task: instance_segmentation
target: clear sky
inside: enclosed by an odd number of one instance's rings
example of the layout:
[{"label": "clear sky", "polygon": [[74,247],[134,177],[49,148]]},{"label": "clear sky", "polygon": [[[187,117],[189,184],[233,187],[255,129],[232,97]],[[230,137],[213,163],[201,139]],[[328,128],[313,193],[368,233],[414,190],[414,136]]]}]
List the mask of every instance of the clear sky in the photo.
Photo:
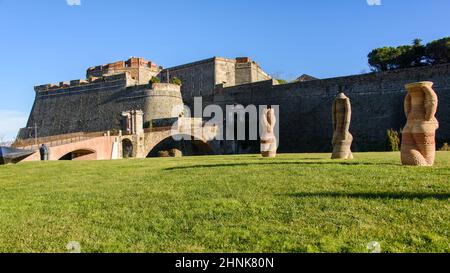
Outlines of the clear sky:
[{"label": "clear sky", "polygon": [[[410,43],[414,38],[421,38],[426,42],[450,35],[450,23],[448,19],[450,8],[450,0],[238,0],[173,0],[169,1],[141,0],[81,0],[79,5],[67,5],[80,0],[0,0],[0,136],[14,137],[19,127],[24,127],[34,99],[33,85],[83,78],[87,67],[125,59],[131,56],[144,57],[166,67],[185,63],[215,56],[229,57],[248,56],[259,63],[268,73],[286,79],[292,79],[304,73],[323,78],[368,72],[367,55],[373,48],[387,45],[394,46]],[[371,5],[367,3],[381,1],[381,5]]]}]

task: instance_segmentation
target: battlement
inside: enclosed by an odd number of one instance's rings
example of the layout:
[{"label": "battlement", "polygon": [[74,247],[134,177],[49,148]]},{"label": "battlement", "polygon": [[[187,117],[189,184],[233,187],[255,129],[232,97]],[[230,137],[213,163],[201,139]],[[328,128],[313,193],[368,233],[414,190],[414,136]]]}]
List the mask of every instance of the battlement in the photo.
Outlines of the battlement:
[{"label": "battlement", "polygon": [[149,68],[155,71],[156,71],[160,70],[156,63],[146,60],[143,58],[139,58],[133,57],[125,61],[119,61],[103,65],[88,68],[88,73],[90,72],[92,73],[96,71],[105,71],[118,69],[133,68]]},{"label": "battlement", "polygon": [[112,74],[121,73],[127,70],[140,69],[146,69],[153,72],[157,73],[161,70],[157,65],[158,64],[148,61],[143,58],[137,58],[133,57],[125,61],[119,61],[103,65],[87,68],[87,78],[92,77],[98,77]]},{"label": "battlement", "polygon": [[63,81],[58,83],[54,83],[35,86],[34,89],[37,95],[50,95],[54,93],[59,93],[74,88],[86,86],[87,89],[92,85],[100,84],[105,83],[117,81],[124,81],[128,83],[134,81],[130,78],[130,74],[127,72],[123,72],[125,73],[120,74],[98,77],[91,77],[88,79],[80,79],[68,81]]},{"label": "battlement", "polygon": [[[90,85],[93,84],[108,82],[119,80],[126,80],[126,86],[139,85],[137,86],[147,85],[151,81],[152,77],[158,77],[162,81],[166,81],[167,75],[180,78],[183,82],[182,92],[188,97],[197,92],[201,94],[212,94],[215,85],[223,83],[227,86],[231,86],[266,80],[271,78],[263,71],[256,62],[252,61],[249,57],[237,57],[232,59],[219,57],[215,57],[166,69],[158,66],[154,63],[143,58],[135,58],[133,57],[125,61],[119,61],[115,62],[88,68],[87,71],[86,79],[80,79],[36,86],[35,89],[37,95],[51,95],[64,92],[64,90],[75,91],[85,91],[97,88]],[[79,87],[86,85],[86,87]]]}]

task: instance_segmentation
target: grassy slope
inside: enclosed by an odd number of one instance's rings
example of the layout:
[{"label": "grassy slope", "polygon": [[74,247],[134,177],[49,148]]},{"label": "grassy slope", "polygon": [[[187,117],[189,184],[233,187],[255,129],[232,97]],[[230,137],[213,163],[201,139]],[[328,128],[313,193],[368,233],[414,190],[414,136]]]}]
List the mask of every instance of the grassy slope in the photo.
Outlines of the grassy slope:
[{"label": "grassy slope", "polygon": [[17,165],[0,166],[0,252],[65,252],[67,242],[73,240],[80,242],[83,252],[366,252],[366,244],[371,241],[379,241],[384,252],[449,252],[450,153],[442,152],[438,154],[436,166],[432,168],[400,167],[398,153],[377,153],[355,154],[355,160],[346,162],[328,160],[326,154],[281,155],[275,159],[263,159],[256,155],[200,157],[119,161],[24,163]]}]

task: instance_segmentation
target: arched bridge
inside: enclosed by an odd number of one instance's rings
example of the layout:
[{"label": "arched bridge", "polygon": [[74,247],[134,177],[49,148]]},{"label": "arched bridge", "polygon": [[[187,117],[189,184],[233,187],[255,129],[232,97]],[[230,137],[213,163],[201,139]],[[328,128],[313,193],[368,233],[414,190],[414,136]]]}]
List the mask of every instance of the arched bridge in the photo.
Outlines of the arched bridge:
[{"label": "arched bridge", "polygon": [[109,132],[105,133],[91,133],[87,134],[81,133],[56,136],[48,138],[43,138],[35,140],[29,140],[28,142],[36,141],[36,143],[16,143],[14,146],[18,148],[31,149],[37,151],[23,161],[35,161],[40,160],[39,145],[44,144],[49,148],[49,160],[103,160],[118,159],[126,157],[144,158],[151,155],[160,146],[164,149],[164,143],[186,141],[191,143],[201,151],[206,154],[214,154],[214,150],[209,143],[216,135],[218,130],[216,126],[205,126],[200,120],[196,119],[180,118],[175,126],[169,127],[159,127],[143,130],[141,134],[123,135],[120,133],[113,135]]}]

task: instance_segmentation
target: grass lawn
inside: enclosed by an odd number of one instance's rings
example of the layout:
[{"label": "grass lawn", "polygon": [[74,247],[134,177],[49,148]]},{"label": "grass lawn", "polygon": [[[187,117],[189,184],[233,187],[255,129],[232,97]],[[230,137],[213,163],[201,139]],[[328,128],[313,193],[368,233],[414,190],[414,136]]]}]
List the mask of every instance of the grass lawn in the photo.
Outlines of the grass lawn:
[{"label": "grass lawn", "polygon": [[331,161],[328,154],[283,154],[274,159],[264,159],[256,155],[196,157],[84,162],[38,162],[0,166],[0,252],[65,252],[68,241],[79,241],[83,252],[367,252],[367,244],[371,241],[380,242],[383,252],[450,252],[449,230],[450,226],[450,152],[438,152],[435,168],[401,167],[398,153],[356,153],[353,161]]}]

